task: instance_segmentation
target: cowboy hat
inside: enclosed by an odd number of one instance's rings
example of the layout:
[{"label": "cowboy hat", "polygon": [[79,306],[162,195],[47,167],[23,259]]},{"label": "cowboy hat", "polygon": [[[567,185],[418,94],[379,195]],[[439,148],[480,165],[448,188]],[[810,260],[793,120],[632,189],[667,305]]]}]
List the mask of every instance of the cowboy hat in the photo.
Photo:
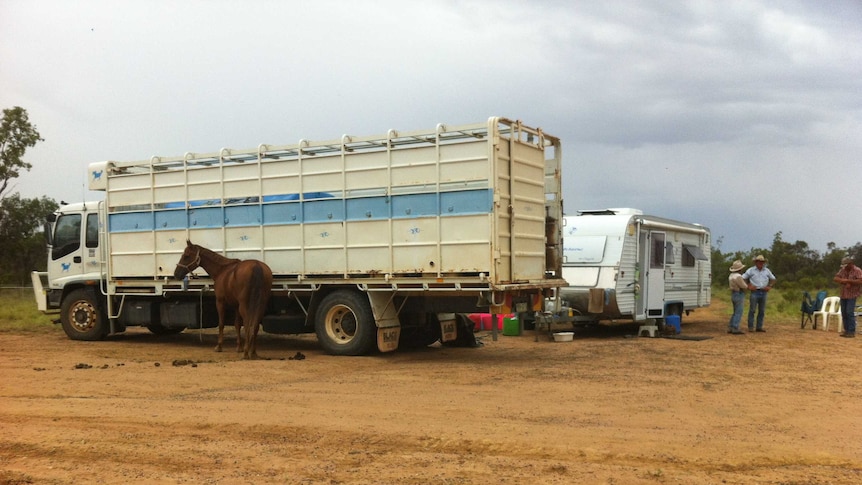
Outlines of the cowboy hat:
[{"label": "cowboy hat", "polygon": [[741,270],[745,267],[740,260],[735,260],[730,268],[730,272],[736,272]]},{"label": "cowboy hat", "polygon": [[853,258],[849,257],[844,257],[841,262],[842,266],[848,264],[850,264],[854,262]]},{"label": "cowboy hat", "polygon": [[765,263],[769,261],[762,255],[758,255],[757,257],[752,260],[755,262],[763,262]]}]

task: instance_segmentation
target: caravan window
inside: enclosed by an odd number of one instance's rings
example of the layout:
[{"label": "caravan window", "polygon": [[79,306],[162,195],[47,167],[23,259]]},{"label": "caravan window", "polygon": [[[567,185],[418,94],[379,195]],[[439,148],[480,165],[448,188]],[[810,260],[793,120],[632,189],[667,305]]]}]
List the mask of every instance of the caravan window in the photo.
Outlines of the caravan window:
[{"label": "caravan window", "polygon": [[666,244],[665,259],[665,264],[669,265],[673,265],[675,262],[674,252],[673,249],[673,245],[671,242],[667,242]]},{"label": "caravan window", "polygon": [[696,260],[707,260],[709,259],[705,256],[700,247],[692,245],[687,244],[683,244],[683,257],[682,262],[683,266],[694,267]]},{"label": "caravan window", "polygon": [[665,263],[665,233],[652,233],[651,236],[652,244],[651,249],[650,268],[663,268]]}]

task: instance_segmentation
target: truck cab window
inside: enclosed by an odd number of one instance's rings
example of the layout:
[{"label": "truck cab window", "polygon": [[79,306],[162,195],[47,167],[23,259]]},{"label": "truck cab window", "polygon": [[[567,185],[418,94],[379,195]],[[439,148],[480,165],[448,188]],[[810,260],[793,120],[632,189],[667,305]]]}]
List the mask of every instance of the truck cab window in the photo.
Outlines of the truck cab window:
[{"label": "truck cab window", "polygon": [[52,250],[52,259],[56,260],[73,252],[80,248],[81,236],[81,214],[61,215],[55,227],[54,243]]},{"label": "truck cab window", "polygon": [[88,214],[87,219],[86,235],[85,246],[88,248],[98,248],[98,214],[93,214]]}]

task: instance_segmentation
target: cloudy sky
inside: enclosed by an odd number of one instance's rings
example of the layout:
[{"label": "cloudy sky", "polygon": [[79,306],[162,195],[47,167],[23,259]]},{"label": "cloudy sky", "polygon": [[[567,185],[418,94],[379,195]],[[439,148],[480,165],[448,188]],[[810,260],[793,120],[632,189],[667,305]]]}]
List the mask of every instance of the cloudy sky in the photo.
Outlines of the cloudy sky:
[{"label": "cloudy sky", "polygon": [[45,140],[25,154],[33,169],[15,181],[14,190],[26,197],[48,196],[66,202],[99,197],[84,190],[87,163],[104,160],[137,160],[195,152],[337,138],[343,134],[364,135],[483,121],[494,115],[520,119],[563,139],[565,210],[632,206],[651,214],[707,225],[724,252],[769,247],[778,231],[786,242],[803,241],[822,253],[832,241],[841,249],[862,239],[862,1],[661,1],[603,2],[566,0],[376,1],[89,1],[0,0],[0,108],[24,107]]}]

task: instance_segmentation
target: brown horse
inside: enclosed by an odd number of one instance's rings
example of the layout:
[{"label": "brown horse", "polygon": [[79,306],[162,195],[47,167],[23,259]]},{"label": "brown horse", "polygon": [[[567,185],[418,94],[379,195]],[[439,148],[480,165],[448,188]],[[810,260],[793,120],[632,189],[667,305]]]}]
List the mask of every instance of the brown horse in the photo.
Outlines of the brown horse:
[{"label": "brown horse", "polygon": [[[237,352],[244,351],[244,359],[258,359],[256,351],[256,338],[259,327],[271,295],[273,278],[271,270],[265,263],[255,260],[243,260],[227,258],[201,246],[194,244],[187,240],[187,245],[175,269],[174,277],[179,280],[198,267],[202,267],[214,281],[217,308],[219,320],[218,325],[219,331],[216,352],[222,351],[225,318],[232,312],[235,316],[234,323],[237,335]],[[243,348],[241,330],[245,323],[245,342]]]}]

